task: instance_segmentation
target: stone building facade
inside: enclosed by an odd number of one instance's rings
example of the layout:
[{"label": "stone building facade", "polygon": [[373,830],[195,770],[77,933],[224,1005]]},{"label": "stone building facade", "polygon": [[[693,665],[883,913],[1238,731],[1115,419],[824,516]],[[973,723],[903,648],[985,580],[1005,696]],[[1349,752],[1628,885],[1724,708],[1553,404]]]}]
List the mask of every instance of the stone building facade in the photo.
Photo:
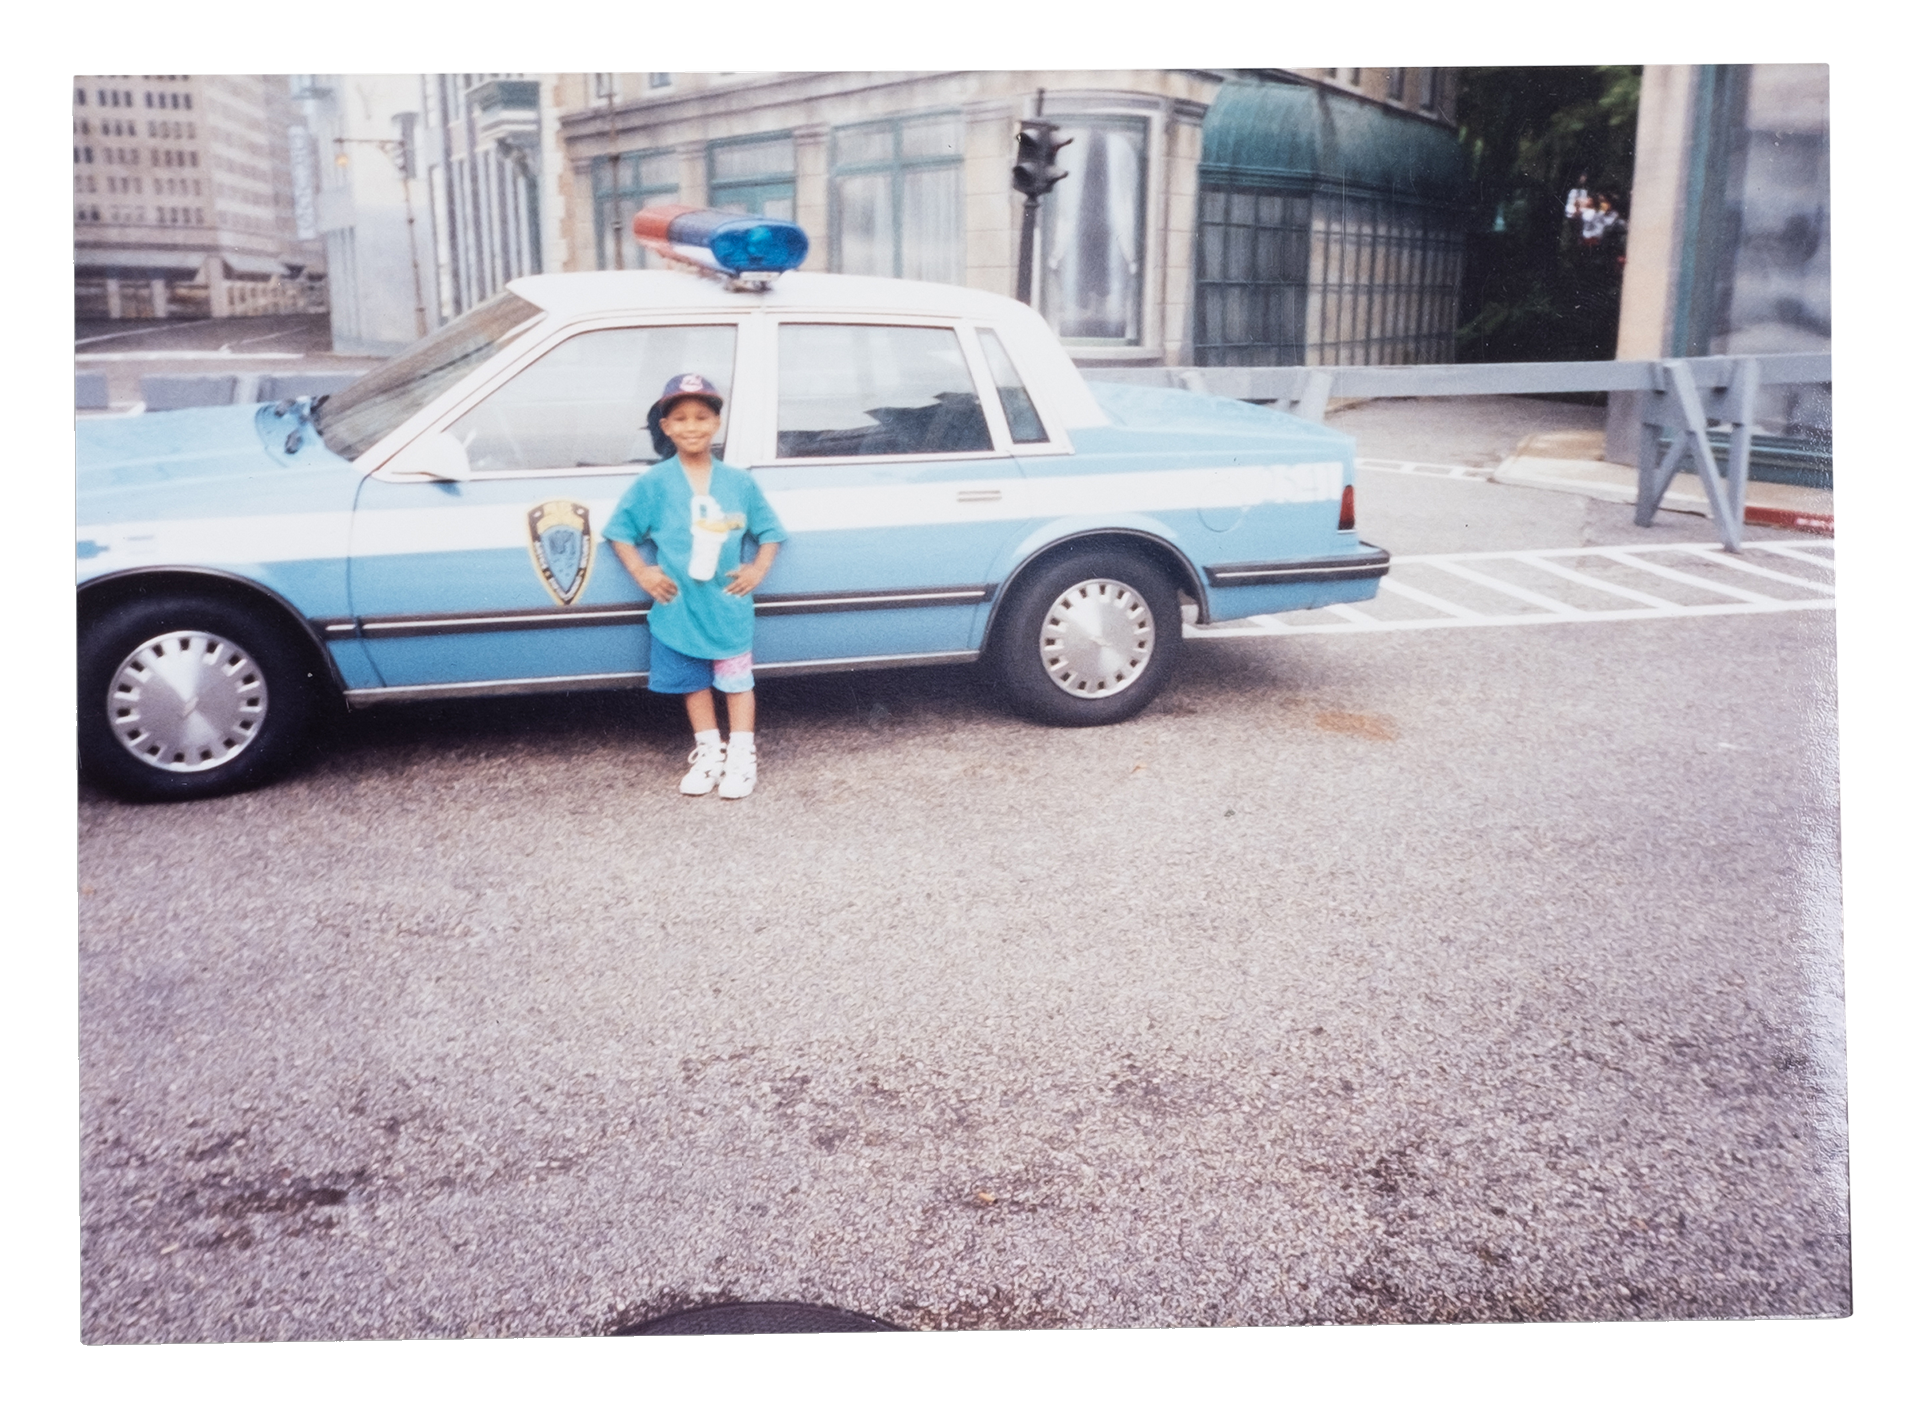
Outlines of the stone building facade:
[{"label": "stone building facade", "polygon": [[295,166],[305,158],[288,86],[282,77],[255,75],[78,76],[73,85],[74,200],[76,315],[82,318],[195,318],[323,309],[323,257],[308,217],[301,228]]},{"label": "stone building facade", "polygon": [[[627,235],[633,212],[655,204],[707,205],[794,219],[810,234],[809,268],[940,280],[1014,295],[1022,201],[1009,184],[1018,121],[1039,114],[1060,124],[1066,177],[1040,206],[1033,300],[1081,363],[1109,365],[1450,360],[1461,255],[1454,222],[1461,187],[1450,70],[1320,70],[725,74],[650,73],[562,75],[553,86],[563,157],[555,183],[569,268],[641,267],[649,257]],[[1206,127],[1215,112],[1230,159],[1221,170],[1206,158]]]}]

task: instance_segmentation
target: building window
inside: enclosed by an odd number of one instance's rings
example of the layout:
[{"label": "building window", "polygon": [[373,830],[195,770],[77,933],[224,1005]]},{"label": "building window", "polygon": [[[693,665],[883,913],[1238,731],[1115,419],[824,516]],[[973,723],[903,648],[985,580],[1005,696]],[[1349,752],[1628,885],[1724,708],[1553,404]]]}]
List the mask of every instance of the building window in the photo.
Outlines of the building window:
[{"label": "building window", "polygon": [[1074,140],[1059,156],[1068,175],[1041,204],[1040,310],[1062,339],[1084,342],[1138,344],[1142,336],[1141,308],[1147,125],[1141,118],[1060,118],[1059,137]]},{"label": "building window", "polygon": [[1202,194],[1196,360],[1202,365],[1387,365],[1453,361],[1462,255],[1461,223],[1445,210],[1355,197],[1208,190]]},{"label": "building window", "polygon": [[792,134],[780,134],[710,143],[707,148],[709,205],[715,208],[786,220],[793,220],[795,189],[795,155]]},{"label": "building window", "polygon": [[1307,195],[1262,193],[1246,190],[1205,189],[1201,192],[1197,280],[1197,361],[1202,365],[1291,365],[1304,363],[1306,291],[1311,237],[1311,199]]},{"label": "building window", "polygon": [[841,127],[834,132],[832,151],[832,215],[834,267],[837,272],[953,283],[964,282],[963,122],[959,114],[938,114]]},{"label": "building window", "polygon": [[87,103],[86,91],[82,89],[75,89],[76,101],[76,105],[84,107]]},{"label": "building window", "polygon": [[679,192],[679,158],[670,150],[597,157],[592,163],[592,182],[595,204],[597,267],[603,269],[659,267],[661,259],[635,245],[631,224],[634,213],[645,207],[673,203]]},{"label": "building window", "polygon": [[1391,68],[1388,72],[1388,82],[1387,95],[1390,101],[1399,102],[1404,101],[1407,70],[1400,68]]},{"label": "building window", "polygon": [[1335,75],[1340,82],[1353,87],[1359,86],[1361,79],[1362,68],[1338,68],[1334,70]]},{"label": "building window", "polygon": [[653,90],[666,88],[672,86],[672,73],[666,72],[652,73],[647,74],[648,87]]},{"label": "building window", "polygon": [[1424,76],[1421,86],[1421,109],[1427,112],[1434,112],[1440,107],[1441,89],[1441,70],[1432,68],[1424,71]]}]

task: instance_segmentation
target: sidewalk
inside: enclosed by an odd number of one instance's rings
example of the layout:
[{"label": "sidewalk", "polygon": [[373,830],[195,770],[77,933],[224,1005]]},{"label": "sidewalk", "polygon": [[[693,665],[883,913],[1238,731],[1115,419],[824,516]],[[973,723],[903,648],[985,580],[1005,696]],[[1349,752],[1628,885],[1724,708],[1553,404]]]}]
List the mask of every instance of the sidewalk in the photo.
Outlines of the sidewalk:
[{"label": "sidewalk", "polygon": [[[1637,469],[1602,459],[1603,433],[1598,430],[1561,430],[1528,434],[1489,476],[1495,483],[1561,490],[1615,502],[1634,503],[1637,496]],[[1830,535],[1833,531],[1833,493],[1828,489],[1749,480],[1746,493],[1745,522]],[[1707,496],[1694,472],[1676,474],[1661,502],[1661,509],[1712,516]]]}]

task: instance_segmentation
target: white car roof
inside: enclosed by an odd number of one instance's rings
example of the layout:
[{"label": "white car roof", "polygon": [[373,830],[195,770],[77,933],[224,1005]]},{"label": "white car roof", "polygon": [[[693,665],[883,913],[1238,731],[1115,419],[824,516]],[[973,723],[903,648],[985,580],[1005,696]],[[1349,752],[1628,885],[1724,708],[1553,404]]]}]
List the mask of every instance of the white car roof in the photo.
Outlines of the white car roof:
[{"label": "white car roof", "polygon": [[509,290],[561,319],[627,312],[811,311],[831,315],[869,313],[981,320],[995,327],[1038,401],[1069,429],[1107,424],[1109,420],[1046,323],[1030,307],[1001,295],[955,285],[886,278],[790,271],[761,292],[731,291],[715,279],[675,270],[640,270],[531,275],[509,282]]}]

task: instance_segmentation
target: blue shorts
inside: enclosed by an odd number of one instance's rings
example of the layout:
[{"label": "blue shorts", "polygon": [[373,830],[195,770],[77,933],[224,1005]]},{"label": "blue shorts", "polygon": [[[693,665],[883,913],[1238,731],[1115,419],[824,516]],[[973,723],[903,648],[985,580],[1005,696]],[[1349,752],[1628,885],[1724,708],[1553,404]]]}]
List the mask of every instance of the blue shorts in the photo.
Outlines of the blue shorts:
[{"label": "blue shorts", "polygon": [[752,651],[725,659],[712,661],[689,656],[676,651],[651,635],[648,689],[655,693],[686,695],[713,688],[732,694],[751,691],[754,687]]}]

